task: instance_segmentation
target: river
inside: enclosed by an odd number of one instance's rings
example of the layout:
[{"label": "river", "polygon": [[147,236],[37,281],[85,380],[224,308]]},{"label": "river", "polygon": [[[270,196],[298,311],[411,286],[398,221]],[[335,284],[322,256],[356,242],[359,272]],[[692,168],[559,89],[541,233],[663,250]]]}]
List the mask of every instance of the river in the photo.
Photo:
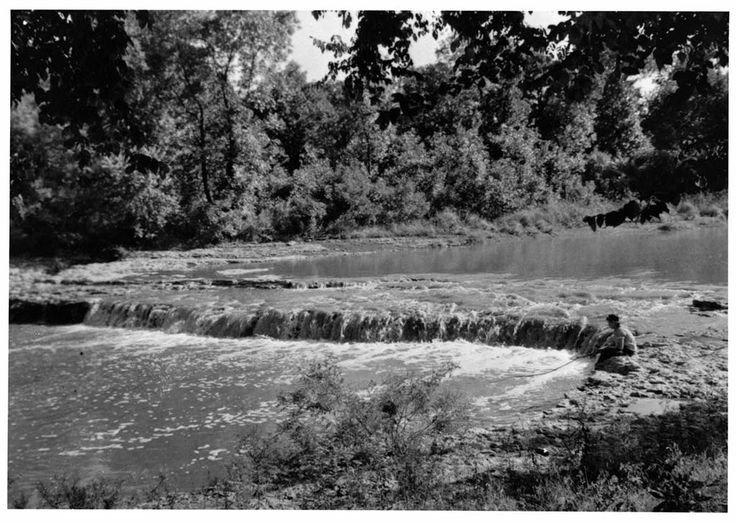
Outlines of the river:
[{"label": "river", "polygon": [[[252,338],[231,340],[149,331],[91,327],[80,325],[59,327],[16,325],[10,327],[9,474],[25,486],[61,471],[74,472],[83,477],[102,475],[124,479],[127,486],[153,484],[157,473],[164,472],[176,487],[198,487],[209,473],[220,473],[239,433],[253,427],[272,423],[280,415],[276,403],[278,392],[292,388],[299,371],[311,360],[335,355],[349,385],[359,390],[391,373],[428,370],[450,361],[460,365],[447,385],[464,391],[471,403],[474,424],[510,424],[526,411],[537,412],[553,405],[591,369],[591,359],[574,360],[571,352],[513,347],[491,347],[463,342],[405,343],[358,343],[344,344]],[[555,373],[523,378],[510,375],[539,373],[565,364]]]},{"label": "river", "polygon": [[[450,360],[460,366],[447,384],[465,393],[472,406],[472,423],[481,426],[508,425],[556,404],[592,371],[592,362],[567,351],[450,341],[385,343],[340,343],[262,338],[223,339],[190,334],[84,325],[63,326],[11,325],[9,331],[9,476],[25,487],[61,472],[87,477],[102,475],[124,479],[127,487],[152,485],[159,473],[165,473],[176,488],[196,488],[211,474],[220,474],[238,435],[255,427],[268,427],[278,419],[277,393],[293,388],[300,369],[312,359],[335,356],[349,385],[359,391],[390,373],[426,371]],[[676,330],[697,319],[684,305],[701,290],[724,289],[727,282],[727,231],[725,227],[662,233],[628,231],[502,241],[461,248],[371,253],[191,270],[186,277],[280,276],[290,278],[387,278],[391,275],[440,274],[460,288],[442,287],[435,290],[382,288],[380,296],[371,288],[311,291],[216,289],[182,295],[185,300],[218,311],[217,296],[244,307],[319,307],[331,299],[333,309],[370,303],[375,297],[414,307],[424,299],[469,308],[486,303],[495,295],[499,274],[518,285],[533,279],[560,279],[541,294],[560,303],[564,281],[597,282],[596,293],[572,292],[567,297],[607,308],[628,303],[623,292],[631,292],[640,328],[654,330],[665,313],[677,319]],[[495,278],[484,291],[468,284],[485,275]],[[174,300],[177,290],[147,299]],[[558,369],[540,376],[518,377]],[[359,300],[340,299],[360,294]],[[663,281],[676,290],[665,291]],[[471,301],[470,290],[480,295]]]}]

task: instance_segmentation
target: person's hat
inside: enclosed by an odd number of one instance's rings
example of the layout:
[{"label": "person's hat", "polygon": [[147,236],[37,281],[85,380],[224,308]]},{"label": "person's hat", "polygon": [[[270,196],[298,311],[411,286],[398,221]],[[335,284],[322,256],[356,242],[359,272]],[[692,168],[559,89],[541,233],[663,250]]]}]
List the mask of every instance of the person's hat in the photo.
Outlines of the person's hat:
[{"label": "person's hat", "polygon": [[614,314],[610,314],[606,317],[606,321],[619,322],[620,322],[620,320],[618,316]]}]

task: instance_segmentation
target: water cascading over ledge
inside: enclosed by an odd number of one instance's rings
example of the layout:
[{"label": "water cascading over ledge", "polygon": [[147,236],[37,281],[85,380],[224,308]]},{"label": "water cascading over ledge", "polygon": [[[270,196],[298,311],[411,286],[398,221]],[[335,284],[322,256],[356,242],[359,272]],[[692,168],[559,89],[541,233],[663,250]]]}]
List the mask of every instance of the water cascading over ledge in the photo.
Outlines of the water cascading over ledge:
[{"label": "water cascading over ledge", "polygon": [[462,340],[487,344],[503,344],[582,351],[597,343],[600,331],[597,327],[587,324],[585,319],[552,318],[530,314],[493,312],[438,314],[427,314],[418,312],[398,313],[332,312],[317,310],[283,311],[272,309],[248,311],[213,309],[121,301],[37,303],[14,299],[10,303],[10,323],[84,324],[94,326],[162,330],[166,332],[191,334],[225,338],[237,338],[261,335],[283,340],[296,339],[325,340],[337,342],[417,342]]}]

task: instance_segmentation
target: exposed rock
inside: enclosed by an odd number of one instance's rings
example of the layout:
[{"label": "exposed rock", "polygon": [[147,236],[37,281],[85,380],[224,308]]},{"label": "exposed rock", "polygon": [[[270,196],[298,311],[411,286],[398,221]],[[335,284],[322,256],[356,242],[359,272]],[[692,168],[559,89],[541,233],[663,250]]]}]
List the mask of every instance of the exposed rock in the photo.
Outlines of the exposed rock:
[{"label": "exposed rock", "polygon": [[706,311],[727,310],[728,306],[716,301],[708,300],[701,300],[693,299],[692,303],[692,307],[698,310],[702,311]]},{"label": "exposed rock", "polygon": [[82,323],[91,306],[89,302],[85,301],[36,301],[16,299],[11,298],[9,302],[9,323],[34,323],[54,325],[58,325]]},{"label": "exposed rock", "polygon": [[586,383],[598,387],[612,387],[618,385],[618,380],[612,375],[605,373],[595,373],[587,379]]},{"label": "exposed rock", "polygon": [[626,356],[617,356],[606,359],[602,362],[596,363],[595,369],[598,371],[602,371],[624,375],[624,376],[641,369],[641,367],[633,358]]}]

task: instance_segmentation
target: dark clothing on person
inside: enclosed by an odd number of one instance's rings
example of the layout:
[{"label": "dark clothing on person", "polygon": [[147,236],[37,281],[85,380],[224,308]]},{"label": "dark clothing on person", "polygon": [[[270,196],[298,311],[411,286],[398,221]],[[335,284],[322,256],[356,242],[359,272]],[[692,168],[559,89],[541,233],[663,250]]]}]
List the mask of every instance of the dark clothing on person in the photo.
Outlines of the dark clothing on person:
[{"label": "dark clothing on person", "polygon": [[598,363],[604,361],[613,357],[622,356],[631,356],[635,355],[635,352],[629,349],[625,349],[621,351],[617,348],[613,347],[609,347],[600,351],[599,354]]}]

